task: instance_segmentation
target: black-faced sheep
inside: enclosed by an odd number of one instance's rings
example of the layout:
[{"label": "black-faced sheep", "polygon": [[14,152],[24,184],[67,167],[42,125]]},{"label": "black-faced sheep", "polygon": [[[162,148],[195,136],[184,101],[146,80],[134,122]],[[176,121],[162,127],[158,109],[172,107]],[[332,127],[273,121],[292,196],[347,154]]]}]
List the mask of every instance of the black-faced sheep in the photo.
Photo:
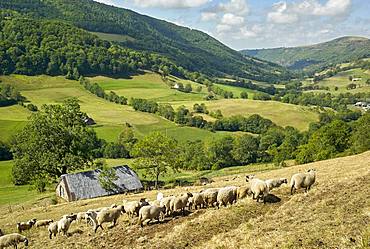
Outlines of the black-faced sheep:
[{"label": "black-faced sheep", "polygon": [[32,219],[26,222],[18,222],[17,225],[17,229],[19,233],[22,233],[22,231],[28,230],[32,228],[32,226],[36,223],[36,219]]},{"label": "black-faced sheep", "polygon": [[125,210],[123,206],[118,206],[118,207],[103,211],[99,212],[97,215],[96,220],[97,222],[94,230],[96,234],[96,232],[99,227],[102,229],[103,229],[102,225],[103,223],[112,222],[112,226],[110,227],[114,227],[115,226],[117,221],[121,214],[122,214],[126,211]]},{"label": "black-faced sheep", "polygon": [[185,193],[181,195],[180,195],[171,200],[170,205],[170,209],[172,213],[177,212],[175,211],[181,210],[183,216],[184,214],[185,216],[185,208],[187,205],[189,197],[190,197],[194,196],[190,193]]},{"label": "black-faced sheep", "polygon": [[316,174],[316,170],[312,169],[310,169],[305,173],[298,173],[292,176],[290,184],[291,186],[291,195],[293,195],[295,191],[299,189],[300,188],[304,188],[306,193],[310,190],[311,186],[315,183]]},{"label": "black-faced sheep", "polygon": [[266,183],[269,189],[269,191],[270,191],[275,188],[279,188],[283,183],[287,184],[288,182],[286,178],[280,178],[278,179],[271,179],[265,180]]},{"label": "black-faced sheep", "polygon": [[163,220],[164,213],[165,211],[165,207],[151,206],[145,206],[140,209],[139,214],[138,224],[142,227],[143,227],[143,223],[147,220],[148,220],[147,225],[151,220],[155,220],[155,219],[159,221]]},{"label": "black-faced sheep", "polygon": [[35,227],[42,227],[47,226],[53,222],[53,220],[51,219],[47,220],[39,220],[35,223]]},{"label": "black-faced sheep", "polygon": [[265,181],[259,179],[254,176],[246,176],[246,181],[251,183],[251,191],[253,195],[253,199],[256,199],[257,203],[260,199],[265,203],[266,202],[265,197],[268,195],[269,191],[268,187]]},{"label": "black-faced sheep", "polygon": [[0,249],[6,248],[12,246],[17,249],[20,242],[24,242],[25,246],[28,246],[28,239],[24,236],[20,234],[16,233],[12,233],[14,234],[9,234],[1,236],[0,239]]},{"label": "black-faced sheep", "polygon": [[231,186],[230,187],[226,187],[219,189],[217,196],[218,209],[221,206],[227,206],[227,204],[232,204],[236,201],[237,195],[237,187]]}]

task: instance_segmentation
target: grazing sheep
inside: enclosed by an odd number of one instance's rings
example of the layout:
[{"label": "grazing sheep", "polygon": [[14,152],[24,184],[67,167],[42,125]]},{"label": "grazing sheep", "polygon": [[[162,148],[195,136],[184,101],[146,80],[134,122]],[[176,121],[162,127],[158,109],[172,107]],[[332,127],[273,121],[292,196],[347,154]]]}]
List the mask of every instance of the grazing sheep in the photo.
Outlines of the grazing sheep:
[{"label": "grazing sheep", "polygon": [[307,193],[308,191],[315,182],[316,174],[316,170],[314,169],[310,169],[306,172],[308,173],[298,173],[292,176],[290,184],[291,186],[291,195],[293,195],[295,191],[299,189],[300,188],[305,188],[305,192]]},{"label": "grazing sheep", "polygon": [[265,180],[266,183],[269,189],[269,191],[270,191],[275,188],[279,188],[283,183],[287,184],[288,182],[286,178],[280,178],[278,179],[271,179]]},{"label": "grazing sheep", "polygon": [[170,215],[171,213],[170,205],[172,200],[175,199],[175,196],[167,196],[169,197],[165,197],[161,199],[160,203],[160,207],[165,207],[165,213],[166,215]]},{"label": "grazing sheep", "polygon": [[261,198],[265,204],[266,202],[265,197],[268,195],[269,191],[268,187],[265,181],[259,179],[254,177],[255,176],[246,176],[246,181],[251,183],[251,191],[253,195],[253,199],[256,199],[257,203]]},{"label": "grazing sheep", "polygon": [[190,197],[194,196],[190,193],[185,193],[179,196],[178,196],[171,200],[170,205],[170,209],[172,213],[177,212],[175,211],[180,210],[182,211],[182,215],[185,215],[185,208],[188,202],[189,197]]},{"label": "grazing sheep", "polygon": [[247,186],[242,186],[237,188],[237,200],[242,199],[252,194],[250,186],[250,184],[245,185]]},{"label": "grazing sheep", "polygon": [[0,239],[0,249],[6,248],[12,246],[17,249],[18,247],[18,243],[23,242],[24,242],[25,246],[28,246],[28,239],[24,236],[20,234],[16,233],[12,233],[14,234],[9,234],[1,236]]},{"label": "grazing sheep", "polygon": [[189,206],[189,210],[191,210],[193,206],[197,211],[198,207],[201,208],[205,207],[205,203],[204,201],[203,194],[201,193],[192,193],[193,196],[191,197],[189,197],[188,202]]},{"label": "grazing sheep", "polygon": [[87,223],[87,219],[86,212],[80,212],[78,213],[77,214],[76,222],[83,222],[81,221],[86,220]]},{"label": "grazing sheep", "polygon": [[52,235],[54,235],[54,238],[58,232],[58,221],[51,223],[48,227],[49,234],[49,238],[52,239]]},{"label": "grazing sheep", "polygon": [[227,206],[227,204],[232,204],[236,201],[237,195],[237,187],[231,186],[230,187],[226,187],[222,188],[218,191],[217,198],[218,209],[221,206]]},{"label": "grazing sheep", "polygon": [[149,202],[150,207],[151,206],[155,206],[160,207],[160,200],[157,200]]},{"label": "grazing sheep", "polygon": [[139,217],[138,224],[142,227],[143,227],[143,223],[147,220],[148,220],[147,224],[152,220],[158,219],[157,220],[159,221],[163,220],[164,213],[165,211],[165,207],[151,206],[145,206],[141,208],[139,212]]},{"label": "grazing sheep", "polygon": [[119,207],[113,208],[109,210],[99,212],[97,215],[96,220],[97,222],[94,230],[96,234],[96,232],[99,227],[103,230],[102,223],[112,222],[112,226],[110,227],[114,227],[115,226],[117,221],[121,214],[123,214],[125,211],[124,207],[120,205]]},{"label": "grazing sheep", "polygon": [[127,214],[128,214],[129,218],[133,218],[134,216],[138,216],[139,212],[139,211],[141,208],[141,207],[149,205],[149,202],[145,199],[143,198],[139,201],[124,201],[123,204],[124,209]]},{"label": "grazing sheep", "polygon": [[86,212],[86,222],[94,227],[96,227],[97,221],[96,219],[99,212],[95,210],[91,209]]},{"label": "grazing sheep", "polygon": [[67,233],[72,222],[76,220],[77,216],[78,215],[72,214],[68,215],[65,215],[62,219],[57,222],[57,229],[58,233],[63,233],[66,237],[67,235]]},{"label": "grazing sheep", "polygon": [[215,188],[209,188],[211,189],[202,190],[201,192],[203,196],[204,201],[207,207],[211,206],[214,207],[216,203],[216,207],[217,205],[217,197],[219,189]]},{"label": "grazing sheep", "polygon": [[51,219],[47,220],[39,220],[35,223],[35,227],[40,227],[47,226],[54,221]]},{"label": "grazing sheep", "polygon": [[18,222],[17,225],[17,230],[20,232],[18,233],[22,233],[22,231],[28,230],[32,228],[32,226],[36,223],[36,219],[32,219],[26,222]]}]

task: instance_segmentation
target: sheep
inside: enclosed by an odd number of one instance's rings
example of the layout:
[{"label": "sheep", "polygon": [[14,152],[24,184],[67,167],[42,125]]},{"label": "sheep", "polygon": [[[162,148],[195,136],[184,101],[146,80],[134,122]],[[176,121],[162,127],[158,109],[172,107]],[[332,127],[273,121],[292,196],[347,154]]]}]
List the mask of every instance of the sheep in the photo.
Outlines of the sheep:
[{"label": "sheep", "polygon": [[150,205],[146,199],[143,198],[139,201],[124,201],[123,204],[124,209],[127,214],[128,214],[129,218],[133,218],[134,216],[138,216],[140,208],[144,206]]},{"label": "sheep", "polygon": [[18,247],[18,243],[23,242],[24,242],[25,246],[28,246],[28,239],[24,236],[20,234],[17,233],[14,233],[10,234],[4,235],[0,237],[0,249],[6,248],[12,246],[17,249]]},{"label": "sheep", "polygon": [[252,194],[250,186],[250,184],[243,186],[237,188],[237,200],[242,199]]},{"label": "sheep", "polygon": [[89,210],[85,213],[86,215],[86,223],[92,225],[94,227],[96,226],[97,222],[97,220],[96,219],[99,212],[99,211],[91,209]]},{"label": "sheep", "polygon": [[211,188],[211,189],[202,190],[201,192],[203,196],[204,201],[207,207],[211,206],[214,207],[215,203],[217,206],[217,197],[219,189],[215,188]]},{"label": "sheep", "polygon": [[96,222],[94,231],[96,234],[96,232],[99,227],[103,230],[102,224],[108,222],[112,222],[112,226],[110,227],[114,227],[116,224],[117,220],[120,216],[120,215],[124,213],[125,211],[124,207],[121,204],[119,207],[113,208],[109,210],[99,212],[97,215],[96,219],[97,223]]},{"label": "sheep", "polygon": [[35,227],[40,227],[47,226],[54,221],[51,219],[47,220],[39,220],[35,223]]},{"label": "sheep", "polygon": [[70,226],[73,221],[76,220],[77,216],[78,215],[72,214],[68,215],[65,215],[62,219],[57,222],[57,229],[58,233],[63,233],[66,237]]},{"label": "sheep", "polygon": [[49,238],[52,239],[52,235],[54,235],[54,237],[55,237],[58,231],[58,221],[54,222],[50,224],[49,223],[48,230],[49,234]]},{"label": "sheep", "polygon": [[251,183],[251,191],[253,195],[253,199],[256,199],[257,203],[261,198],[263,201],[263,203],[266,203],[266,201],[265,197],[268,195],[269,191],[268,187],[265,181],[259,179],[254,177],[255,176],[246,176],[246,181]]},{"label": "sheep", "polygon": [[19,233],[22,233],[22,231],[28,230],[32,228],[32,226],[36,223],[36,219],[32,219],[26,222],[18,222],[17,225],[17,229]]},{"label": "sheep", "polygon": [[161,199],[160,203],[160,207],[165,207],[165,213],[166,215],[170,215],[171,213],[170,205],[172,200],[175,199],[175,196],[167,196],[169,197],[165,197]]},{"label": "sheep", "polygon": [[310,169],[306,172],[308,173],[298,173],[292,176],[290,183],[291,189],[291,195],[293,195],[295,191],[299,189],[300,188],[305,188],[305,192],[307,193],[315,182],[316,174],[316,170],[314,169]]},{"label": "sheep", "polygon": [[170,205],[170,209],[172,213],[173,213],[178,210],[180,210],[182,211],[182,215],[185,215],[185,208],[188,202],[189,197],[190,197],[194,196],[190,193],[185,193],[172,199],[171,200]]},{"label": "sheep", "polygon": [[76,223],[77,222],[83,222],[81,221],[86,220],[87,223],[88,220],[87,219],[86,212],[81,212],[77,213]]},{"label": "sheep", "polygon": [[204,198],[202,193],[192,193],[193,196],[191,198],[190,196],[188,200],[189,208],[190,211],[193,206],[194,206],[197,211],[198,206],[200,208],[201,208],[205,206]]},{"label": "sheep", "polygon": [[288,182],[286,178],[280,178],[278,179],[271,179],[265,180],[266,183],[269,189],[269,191],[270,191],[275,188],[279,188],[283,183],[287,184]]},{"label": "sheep", "polygon": [[163,220],[164,213],[166,209],[163,205],[163,207],[153,206],[145,206],[141,208],[139,212],[139,217],[138,224],[142,227],[143,227],[143,223],[147,220],[150,220],[146,223],[148,224],[151,220],[157,219],[159,221]]},{"label": "sheep", "polygon": [[218,209],[221,206],[227,206],[227,204],[232,204],[236,201],[237,195],[237,187],[232,186],[230,187],[226,187],[222,188],[218,191],[217,198]]}]

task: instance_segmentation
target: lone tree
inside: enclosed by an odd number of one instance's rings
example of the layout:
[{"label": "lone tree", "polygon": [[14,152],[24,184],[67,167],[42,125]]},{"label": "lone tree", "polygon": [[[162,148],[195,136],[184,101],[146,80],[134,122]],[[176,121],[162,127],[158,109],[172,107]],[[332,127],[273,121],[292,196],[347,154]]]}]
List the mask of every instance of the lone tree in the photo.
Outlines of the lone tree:
[{"label": "lone tree", "polygon": [[144,176],[150,176],[155,178],[155,188],[158,188],[159,177],[167,172],[170,167],[176,170],[179,163],[178,155],[179,155],[178,145],[176,140],[158,132],[154,132],[145,137],[135,144],[132,153],[134,157],[137,157],[134,164],[136,167],[136,169],[144,169]]},{"label": "lone tree", "polygon": [[61,105],[44,105],[39,112],[32,114],[30,121],[19,134],[17,134],[12,146],[12,150],[15,162],[12,173],[14,183],[19,185],[31,183],[34,179],[38,179],[43,176],[54,178],[73,170],[82,169],[87,165],[92,163],[94,151],[99,145],[99,141],[94,130],[88,128],[84,122],[86,114],[80,111],[80,107],[76,99],[69,99]]}]

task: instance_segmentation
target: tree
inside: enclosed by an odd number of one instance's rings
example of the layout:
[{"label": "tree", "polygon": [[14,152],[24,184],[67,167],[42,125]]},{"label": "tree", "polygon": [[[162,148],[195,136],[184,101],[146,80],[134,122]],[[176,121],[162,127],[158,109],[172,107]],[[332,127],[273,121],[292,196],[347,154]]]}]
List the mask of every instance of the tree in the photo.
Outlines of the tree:
[{"label": "tree", "polygon": [[244,91],[240,93],[240,97],[243,99],[248,99],[248,93]]},{"label": "tree", "polygon": [[118,144],[122,145],[130,152],[135,144],[136,144],[138,140],[135,136],[133,129],[131,128],[129,124],[125,124],[118,138]]},{"label": "tree", "polygon": [[103,189],[107,191],[108,192],[114,192],[114,191],[117,187],[117,185],[113,182],[115,181],[119,178],[118,177],[114,168],[110,168],[106,166],[103,166],[98,177],[99,182]]},{"label": "tree", "polygon": [[192,91],[192,87],[190,83],[188,83],[187,85],[186,83],[184,90],[183,91],[187,93],[193,92]]},{"label": "tree", "polygon": [[212,165],[212,169],[219,169],[224,167],[231,166],[235,164],[234,158],[232,156],[231,152],[233,149],[233,141],[234,141],[233,137],[229,136],[226,136],[219,139],[211,141],[208,145],[208,157]]},{"label": "tree", "polygon": [[240,163],[244,165],[256,162],[257,160],[259,145],[259,139],[250,135],[245,135],[235,138],[233,145],[232,154],[234,159]]},{"label": "tree", "polygon": [[349,83],[351,84],[348,84],[346,88],[348,89],[346,90],[350,90],[358,88],[357,87],[357,85],[353,83]]},{"label": "tree", "polygon": [[13,179],[15,184],[26,184],[41,175],[45,175],[54,178],[75,170],[82,169],[86,166],[91,164],[95,151],[99,146],[99,141],[94,130],[86,126],[84,122],[86,114],[80,111],[80,107],[76,99],[69,99],[61,105],[44,105],[39,112],[32,114],[30,122],[24,128],[15,138],[12,146],[12,150],[14,158]]},{"label": "tree", "polygon": [[136,169],[140,169],[144,171],[144,177],[149,176],[155,178],[155,187],[158,188],[159,177],[167,172],[169,168],[177,169],[179,163],[178,159],[179,151],[177,141],[159,132],[155,132],[148,135],[135,144],[132,153],[134,157],[136,157],[134,164]]},{"label": "tree", "polygon": [[5,160],[11,160],[12,158],[12,154],[10,150],[10,147],[5,143],[1,141],[0,142],[0,161]]},{"label": "tree", "polygon": [[370,79],[367,79],[366,82],[366,84],[370,85]]},{"label": "tree", "polygon": [[366,113],[354,123],[353,127],[354,131],[352,132],[350,142],[351,140],[351,147],[350,149],[352,153],[360,153],[365,151],[370,150],[370,113]]},{"label": "tree", "polygon": [[180,148],[181,148],[181,155],[180,153],[181,161],[181,166],[183,169],[192,170],[209,170],[210,166],[209,161],[205,152],[204,144],[202,140],[198,140],[196,141],[188,141],[182,144]]},{"label": "tree", "polygon": [[[202,86],[197,86],[195,90],[196,92],[200,93],[202,90]],[[370,84],[370,83],[369,82],[369,84]]]},{"label": "tree", "polygon": [[353,76],[351,75],[348,77],[349,81],[352,81],[353,80]]},{"label": "tree", "polygon": [[104,149],[103,154],[104,158],[110,158],[114,159],[121,158],[129,158],[129,152],[125,147],[123,144],[120,144],[111,142],[111,143],[106,144]]}]

